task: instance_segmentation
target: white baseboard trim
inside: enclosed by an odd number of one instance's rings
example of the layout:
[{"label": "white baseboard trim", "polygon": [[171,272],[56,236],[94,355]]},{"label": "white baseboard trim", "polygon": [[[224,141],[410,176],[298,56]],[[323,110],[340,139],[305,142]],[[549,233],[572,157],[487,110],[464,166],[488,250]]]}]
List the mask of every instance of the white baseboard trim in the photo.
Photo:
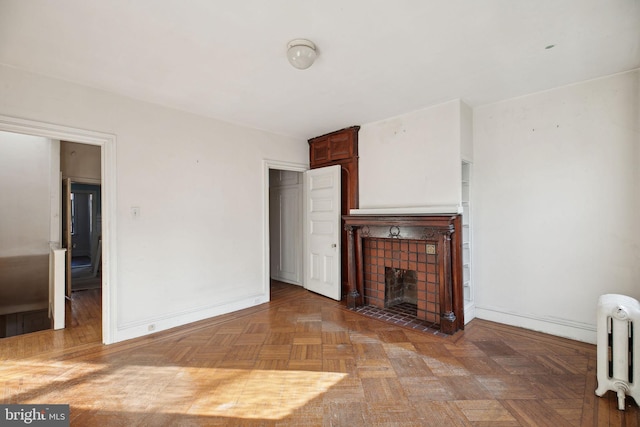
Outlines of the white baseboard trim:
[{"label": "white baseboard trim", "polygon": [[464,322],[465,326],[467,324],[476,317],[475,308],[475,304],[473,303],[469,303],[464,306]]},{"label": "white baseboard trim", "polygon": [[559,318],[538,316],[531,314],[525,314],[510,312],[498,307],[475,306],[475,317],[482,319],[519,327],[579,341],[594,344],[596,343],[596,325],[573,321]]},{"label": "white baseboard trim", "polygon": [[239,300],[230,302],[215,306],[211,306],[178,313],[172,313],[171,315],[148,319],[118,326],[114,338],[113,343],[140,337],[176,327],[183,326],[187,324],[252,307],[269,301],[269,294],[256,294]]}]

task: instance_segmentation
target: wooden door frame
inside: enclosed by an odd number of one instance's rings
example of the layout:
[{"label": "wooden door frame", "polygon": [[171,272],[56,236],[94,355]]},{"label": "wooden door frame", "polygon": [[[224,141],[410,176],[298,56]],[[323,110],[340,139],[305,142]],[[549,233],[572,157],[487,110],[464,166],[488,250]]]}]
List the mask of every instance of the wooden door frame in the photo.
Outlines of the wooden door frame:
[{"label": "wooden door frame", "polygon": [[101,178],[102,216],[102,261],[103,265],[102,276],[102,343],[107,344],[114,342],[117,329],[116,309],[115,304],[117,300],[117,261],[115,241],[116,225],[116,135],[32,120],[0,115],[0,131],[38,136],[56,140],[62,140],[98,146],[101,148]]}]

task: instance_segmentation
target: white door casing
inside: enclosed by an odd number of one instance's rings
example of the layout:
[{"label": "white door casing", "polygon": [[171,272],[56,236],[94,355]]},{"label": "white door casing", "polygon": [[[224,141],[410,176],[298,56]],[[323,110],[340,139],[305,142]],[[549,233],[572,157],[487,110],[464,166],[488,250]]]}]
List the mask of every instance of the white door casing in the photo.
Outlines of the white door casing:
[{"label": "white door casing", "polygon": [[65,278],[66,256],[66,249],[60,249],[56,242],[51,245],[49,266],[50,264],[49,277],[50,286],[49,289],[49,316],[52,320],[53,329],[57,330],[65,328],[65,297],[66,283]]},{"label": "white door casing", "polygon": [[305,274],[305,288],[312,291],[336,300],[341,300],[341,232],[340,228],[341,220],[341,167],[337,165],[307,171],[304,175],[304,196],[305,204],[304,208],[305,256],[304,268]]}]

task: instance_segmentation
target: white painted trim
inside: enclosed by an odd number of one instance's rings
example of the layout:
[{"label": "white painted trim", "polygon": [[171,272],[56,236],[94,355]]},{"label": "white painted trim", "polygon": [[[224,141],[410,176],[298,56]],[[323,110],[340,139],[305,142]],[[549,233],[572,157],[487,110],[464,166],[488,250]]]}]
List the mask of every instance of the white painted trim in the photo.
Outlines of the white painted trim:
[{"label": "white painted trim", "polygon": [[596,344],[596,324],[590,324],[552,317],[544,317],[531,314],[523,314],[509,311],[499,307],[481,306],[476,305],[475,310],[476,317],[482,319],[524,328],[566,338],[579,341]]},{"label": "white painted trim", "polygon": [[472,302],[468,302],[464,307],[464,322],[465,326],[467,324],[476,317],[476,311],[475,304]]},{"label": "white painted trim", "polygon": [[97,185],[101,185],[102,180],[98,179],[79,177],[67,176],[64,178],[68,178],[74,184],[82,184]]},{"label": "white painted trim", "polygon": [[[136,338],[188,324],[213,317],[238,311],[268,302],[269,298],[269,291],[266,295],[260,294],[255,294],[242,299],[242,300],[201,307],[190,309],[180,312],[165,313],[163,315],[127,323],[121,325],[116,335],[117,341],[121,341]],[[153,331],[149,331],[150,323],[155,326]]]},{"label": "white painted trim", "polygon": [[461,157],[461,162],[463,162],[471,164],[475,163],[472,161],[474,160],[469,159],[468,157],[462,156]]},{"label": "white painted trim", "polygon": [[454,205],[444,205],[440,206],[405,207],[383,208],[374,208],[354,209],[350,210],[350,215],[439,215],[458,214],[462,213],[462,207]]},{"label": "white painted trim", "polygon": [[49,244],[59,247],[61,240],[62,229],[61,228],[61,212],[62,194],[61,183],[62,181],[60,167],[60,141],[56,139],[50,139],[50,175],[49,173],[50,213]]},{"label": "white painted trim", "polygon": [[53,277],[49,278],[52,285],[50,288],[50,315],[53,319],[53,326],[54,330],[64,329],[65,325],[65,317],[66,313],[65,306],[65,292],[66,288],[65,273],[65,259],[66,249],[61,249],[58,247],[51,249],[51,266],[50,273]]},{"label": "white painted trim", "polygon": [[[269,159],[263,159],[263,227],[264,231],[263,242],[263,251],[264,255],[262,268],[264,281],[263,282],[263,291],[267,296],[267,301],[270,301],[270,263],[269,206],[269,170],[272,169],[302,172],[309,170],[309,164],[295,163]],[[301,275],[304,279],[304,267]],[[304,240],[301,245],[304,247]]]},{"label": "white painted trim", "polygon": [[102,264],[102,340],[104,344],[114,343],[117,315],[117,307],[113,302],[117,301],[117,257],[115,241],[116,229],[116,135],[26,119],[0,115],[0,131],[11,132],[100,146],[101,150],[102,222]]},{"label": "white painted trim", "polygon": [[[175,327],[223,314],[231,313],[231,312],[257,305],[267,302],[267,296],[262,293],[257,293],[245,297],[241,300],[229,299],[212,304],[208,304],[177,311],[165,312],[159,315],[119,324],[118,329],[118,333],[123,332],[127,336],[130,329],[143,326],[145,329],[140,334],[140,336]],[[153,331],[148,330],[149,324],[156,324]],[[159,327],[160,324],[171,325],[164,328]],[[237,304],[241,304],[242,308],[234,308]],[[121,339],[128,339],[133,337],[131,337]]]}]

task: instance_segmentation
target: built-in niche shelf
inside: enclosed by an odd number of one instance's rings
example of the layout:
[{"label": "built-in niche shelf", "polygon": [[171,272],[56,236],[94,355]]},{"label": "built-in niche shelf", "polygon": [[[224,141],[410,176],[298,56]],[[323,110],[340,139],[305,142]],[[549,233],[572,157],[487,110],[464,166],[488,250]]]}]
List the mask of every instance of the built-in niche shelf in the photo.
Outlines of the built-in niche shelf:
[{"label": "built-in niche shelf", "polygon": [[462,161],[461,168],[461,180],[462,230],[462,258],[463,294],[465,306],[473,303],[473,293],[471,277],[472,250],[471,241],[471,200],[470,196],[471,190],[471,163]]}]

